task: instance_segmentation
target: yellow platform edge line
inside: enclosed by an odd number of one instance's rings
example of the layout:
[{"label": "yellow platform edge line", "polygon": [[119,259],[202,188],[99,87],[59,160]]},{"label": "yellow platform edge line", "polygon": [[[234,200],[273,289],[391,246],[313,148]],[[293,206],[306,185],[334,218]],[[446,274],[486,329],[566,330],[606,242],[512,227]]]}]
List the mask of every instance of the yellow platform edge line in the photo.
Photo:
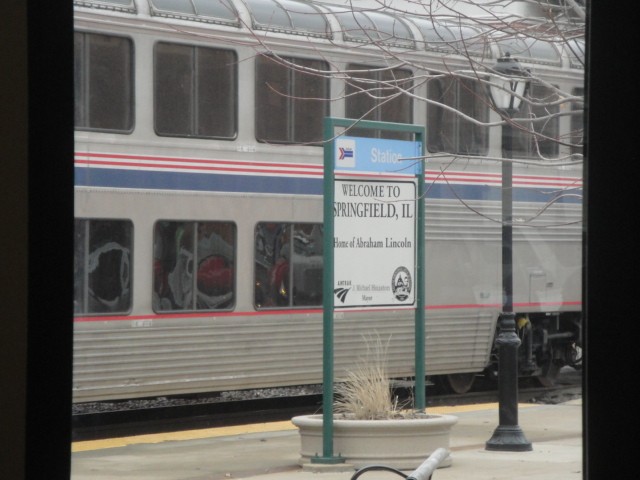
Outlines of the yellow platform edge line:
[{"label": "yellow platform edge line", "polygon": [[[289,420],[276,422],[260,423],[247,425],[201,429],[123,437],[98,440],[72,442],[72,453],[78,452],[123,447],[136,444],[153,444],[163,442],[193,440],[258,433],[262,433],[293,430],[297,429]],[[436,414],[451,414],[494,409],[498,409],[499,403],[479,404],[455,406],[440,406],[427,408],[427,413]],[[523,403],[518,406],[522,408],[536,406],[536,404],[529,404]]]}]

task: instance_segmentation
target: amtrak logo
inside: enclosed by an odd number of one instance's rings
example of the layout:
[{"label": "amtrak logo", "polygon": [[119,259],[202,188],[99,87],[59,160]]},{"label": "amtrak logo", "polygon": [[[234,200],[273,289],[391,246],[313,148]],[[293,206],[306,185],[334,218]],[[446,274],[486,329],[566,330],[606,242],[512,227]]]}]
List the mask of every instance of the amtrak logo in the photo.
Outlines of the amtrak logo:
[{"label": "amtrak logo", "polygon": [[335,163],[336,168],[354,168],[356,165],[356,142],[352,139],[338,138],[336,141],[336,148]]},{"label": "amtrak logo", "polygon": [[345,158],[349,158],[353,157],[354,154],[352,149],[350,148],[341,147],[340,149],[339,147],[339,160],[344,160]]},{"label": "amtrak logo", "polygon": [[391,283],[392,291],[396,299],[400,301],[405,301],[409,296],[411,292],[412,286],[412,281],[410,273],[408,269],[401,266],[396,269],[393,274]]},{"label": "amtrak logo", "polygon": [[336,296],[341,302],[341,303],[345,303],[346,297],[349,292],[351,288],[336,288],[335,290],[334,288],[334,293]]}]

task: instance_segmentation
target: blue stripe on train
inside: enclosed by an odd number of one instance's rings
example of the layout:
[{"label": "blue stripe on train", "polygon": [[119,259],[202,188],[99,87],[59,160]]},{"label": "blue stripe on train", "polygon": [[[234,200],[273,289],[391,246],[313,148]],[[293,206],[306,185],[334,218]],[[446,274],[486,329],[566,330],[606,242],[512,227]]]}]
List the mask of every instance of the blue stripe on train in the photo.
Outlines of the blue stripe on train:
[{"label": "blue stripe on train", "polygon": [[[263,176],[165,172],[75,167],[75,182],[77,186],[148,189],[230,192],[323,195],[322,178]],[[440,199],[486,200],[501,201],[501,190],[499,186],[451,184],[434,184],[428,186],[427,198]],[[547,202],[558,195],[559,189],[551,187],[514,188],[514,201]],[[564,191],[565,196],[556,201],[565,203],[582,203],[582,188]]]},{"label": "blue stripe on train", "polygon": [[165,172],[132,170],[127,170],[75,167],[75,186],[87,186],[124,188],[202,191],[296,194],[322,195],[322,179],[294,177],[263,176]]},{"label": "blue stripe on train", "polygon": [[[470,200],[478,200],[501,201],[501,186],[474,185],[434,184],[427,187],[428,189],[426,197],[434,199],[448,199],[457,198],[465,201]],[[582,203],[582,189],[575,188],[561,192],[559,188],[555,188],[551,187],[517,187],[513,188],[513,200],[517,202],[540,202],[547,203],[554,199],[558,203],[567,203],[578,204]]]}]

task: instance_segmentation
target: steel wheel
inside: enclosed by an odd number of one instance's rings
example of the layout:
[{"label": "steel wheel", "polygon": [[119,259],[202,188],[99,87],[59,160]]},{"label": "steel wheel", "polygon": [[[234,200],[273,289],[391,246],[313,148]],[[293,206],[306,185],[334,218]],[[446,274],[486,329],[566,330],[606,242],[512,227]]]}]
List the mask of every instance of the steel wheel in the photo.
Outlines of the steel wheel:
[{"label": "steel wheel", "polygon": [[450,374],[446,376],[446,383],[448,388],[454,393],[459,394],[463,394],[468,392],[471,388],[474,382],[475,378],[475,373],[460,373],[458,374]]},{"label": "steel wheel", "polygon": [[540,375],[536,376],[540,384],[545,387],[552,387],[555,385],[555,381],[557,377],[561,367],[555,363],[551,360],[548,360],[542,367],[542,371]]}]

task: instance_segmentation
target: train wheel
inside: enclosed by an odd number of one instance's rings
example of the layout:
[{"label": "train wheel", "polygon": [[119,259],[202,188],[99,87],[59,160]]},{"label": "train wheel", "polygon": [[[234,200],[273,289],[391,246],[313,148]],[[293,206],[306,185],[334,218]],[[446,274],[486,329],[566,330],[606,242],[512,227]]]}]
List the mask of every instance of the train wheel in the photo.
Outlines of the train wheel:
[{"label": "train wheel", "polygon": [[475,378],[475,373],[462,373],[460,374],[452,374],[446,375],[446,384],[449,390],[454,393],[459,394],[463,394],[468,392],[471,388],[474,382]]},{"label": "train wheel", "polygon": [[541,374],[537,376],[537,379],[540,384],[545,387],[552,387],[555,385],[555,381],[557,377],[561,367],[555,363],[551,360],[549,360],[543,365]]}]

